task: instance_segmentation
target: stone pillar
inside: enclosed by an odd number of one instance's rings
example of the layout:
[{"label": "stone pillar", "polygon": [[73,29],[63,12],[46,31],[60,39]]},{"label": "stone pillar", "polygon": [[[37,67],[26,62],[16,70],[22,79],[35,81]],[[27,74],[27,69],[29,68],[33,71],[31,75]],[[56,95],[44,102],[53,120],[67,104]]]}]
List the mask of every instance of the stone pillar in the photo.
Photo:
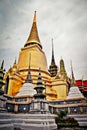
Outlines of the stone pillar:
[{"label": "stone pillar", "polygon": [[80,112],[83,113],[83,110],[81,105],[80,108]]},{"label": "stone pillar", "polygon": [[15,103],[14,110],[15,113],[18,112],[18,105],[16,104]]},{"label": "stone pillar", "polygon": [[68,114],[70,114],[70,108],[68,106]]}]

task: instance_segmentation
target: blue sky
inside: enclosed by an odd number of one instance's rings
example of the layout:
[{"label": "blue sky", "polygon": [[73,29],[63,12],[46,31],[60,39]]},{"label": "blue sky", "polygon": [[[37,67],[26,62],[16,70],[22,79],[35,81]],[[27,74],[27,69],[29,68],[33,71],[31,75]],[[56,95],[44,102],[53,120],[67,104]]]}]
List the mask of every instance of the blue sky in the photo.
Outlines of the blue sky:
[{"label": "blue sky", "polygon": [[51,59],[51,52],[52,46],[51,39],[53,38],[55,58],[56,62],[56,66],[57,64],[59,67],[59,62],[62,56],[63,60],[64,58],[65,66],[66,70],[69,77],[71,75],[70,68],[70,62],[72,59],[73,68],[76,80],[77,79],[81,79],[83,75],[84,79],[87,79],[87,29],[87,0],[0,0],[0,64],[4,58],[5,62],[5,67],[7,71],[11,65],[12,66],[14,62],[15,56],[18,61],[18,58],[20,50],[24,45],[29,35],[32,24],[33,16],[35,9],[37,12],[37,21],[38,31],[41,43],[42,43],[43,49],[45,53],[47,58],[48,66],[50,65]]}]

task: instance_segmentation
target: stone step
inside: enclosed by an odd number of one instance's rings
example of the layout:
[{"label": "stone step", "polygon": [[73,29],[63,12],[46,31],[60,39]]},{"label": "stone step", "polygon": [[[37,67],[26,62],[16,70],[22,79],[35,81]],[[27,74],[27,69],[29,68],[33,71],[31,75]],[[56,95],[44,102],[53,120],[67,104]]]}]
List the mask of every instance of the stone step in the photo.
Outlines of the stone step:
[{"label": "stone step", "polygon": [[[45,130],[43,129],[49,130],[53,130],[57,128],[57,125],[55,123],[55,119],[54,121],[55,116],[50,114],[13,114],[5,113],[7,114],[3,113],[0,113],[0,124],[2,129],[0,129],[1,130],[14,130],[11,128],[20,128],[22,130]],[[8,124],[13,124],[13,127],[9,126],[7,127]]]},{"label": "stone step", "polygon": [[0,130],[14,130],[14,128],[13,124],[0,124]]},{"label": "stone step", "polygon": [[79,124],[79,126],[87,126],[87,121],[85,122],[78,122]]},{"label": "stone step", "polygon": [[68,115],[68,117],[71,117],[78,121],[80,127],[81,126],[87,126],[87,114],[83,114],[81,115]]},{"label": "stone step", "polygon": [[49,114],[16,114],[4,113],[0,113],[0,119],[8,119],[12,117],[13,118],[21,119],[19,118],[24,119],[41,119],[39,118],[43,119],[47,119],[45,118],[50,119],[52,119],[56,117],[56,116],[52,114],[53,115]]},{"label": "stone step", "polygon": [[12,119],[0,119],[0,125],[3,124],[8,124],[12,123]]},{"label": "stone step", "polygon": [[76,120],[81,121],[87,121],[87,118],[75,118]]}]

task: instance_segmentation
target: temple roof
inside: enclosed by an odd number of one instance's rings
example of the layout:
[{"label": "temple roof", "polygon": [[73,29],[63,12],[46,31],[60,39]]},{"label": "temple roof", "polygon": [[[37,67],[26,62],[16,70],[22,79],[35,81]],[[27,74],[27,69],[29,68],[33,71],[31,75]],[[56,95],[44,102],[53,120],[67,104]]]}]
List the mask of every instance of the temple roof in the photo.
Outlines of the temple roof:
[{"label": "temple roof", "polygon": [[37,26],[36,21],[36,12],[35,10],[33,21],[32,27],[30,33],[30,34],[25,45],[26,46],[33,44],[38,44],[42,49],[42,47],[38,34]]}]

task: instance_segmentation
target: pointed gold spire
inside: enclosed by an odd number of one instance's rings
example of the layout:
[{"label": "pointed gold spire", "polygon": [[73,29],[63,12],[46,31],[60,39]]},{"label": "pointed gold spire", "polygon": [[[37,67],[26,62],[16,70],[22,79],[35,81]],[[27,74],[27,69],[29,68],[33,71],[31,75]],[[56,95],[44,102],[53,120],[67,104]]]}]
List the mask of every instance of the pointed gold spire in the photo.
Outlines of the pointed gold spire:
[{"label": "pointed gold spire", "polygon": [[64,63],[64,61],[61,56],[60,65],[60,72],[61,76],[63,76],[65,80],[67,77],[67,75]]},{"label": "pointed gold spire", "polygon": [[33,23],[36,22],[36,10],[35,12],[33,22]]},{"label": "pointed gold spire", "polygon": [[15,58],[13,66],[13,68],[17,68],[16,59],[17,58]]},{"label": "pointed gold spire", "polygon": [[16,57],[14,63],[15,65],[16,63]]},{"label": "pointed gold spire", "polygon": [[31,45],[35,44],[39,45],[42,50],[42,44],[41,46],[40,40],[38,34],[37,26],[36,21],[36,12],[35,10],[33,21],[32,27],[30,33],[30,34],[27,41],[25,45],[25,47]]}]

